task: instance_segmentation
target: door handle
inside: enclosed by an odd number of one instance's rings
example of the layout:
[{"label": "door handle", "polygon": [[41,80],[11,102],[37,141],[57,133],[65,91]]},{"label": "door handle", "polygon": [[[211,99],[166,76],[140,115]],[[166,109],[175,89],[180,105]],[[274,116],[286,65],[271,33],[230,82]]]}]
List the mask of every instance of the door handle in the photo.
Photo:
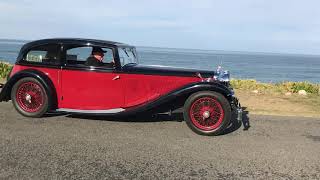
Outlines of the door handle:
[{"label": "door handle", "polygon": [[118,75],[116,76],[111,80],[116,80],[120,79],[120,76]]}]

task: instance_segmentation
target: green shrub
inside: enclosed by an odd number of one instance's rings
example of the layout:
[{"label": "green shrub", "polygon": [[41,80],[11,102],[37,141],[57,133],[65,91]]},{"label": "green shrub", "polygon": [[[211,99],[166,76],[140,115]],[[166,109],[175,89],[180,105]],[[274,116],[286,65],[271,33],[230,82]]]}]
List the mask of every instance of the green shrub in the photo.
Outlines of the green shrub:
[{"label": "green shrub", "polygon": [[301,90],[304,90],[309,93],[314,94],[318,94],[319,92],[319,88],[320,88],[319,84],[313,84],[309,82],[282,82],[284,83],[280,83],[276,84],[278,87],[283,89],[288,92],[296,93]]},{"label": "green shrub", "polygon": [[251,79],[243,80],[237,79],[233,79],[231,80],[231,84],[235,89],[252,90],[261,90],[259,91],[269,90],[273,88],[273,85],[268,83],[261,83],[256,81],[256,80]]},{"label": "green shrub", "polygon": [[282,93],[289,92],[296,93],[300,90],[304,90],[309,93],[314,94],[320,94],[320,86],[319,84],[315,84],[308,82],[283,82],[274,84],[272,83],[262,83],[255,80],[250,79],[244,80],[237,79],[233,79],[231,80],[231,84],[235,89],[246,90],[257,90],[260,92],[265,92],[263,93],[270,92],[278,92]]},{"label": "green shrub", "polygon": [[4,62],[0,61],[0,78],[7,78],[13,66],[11,64]]}]

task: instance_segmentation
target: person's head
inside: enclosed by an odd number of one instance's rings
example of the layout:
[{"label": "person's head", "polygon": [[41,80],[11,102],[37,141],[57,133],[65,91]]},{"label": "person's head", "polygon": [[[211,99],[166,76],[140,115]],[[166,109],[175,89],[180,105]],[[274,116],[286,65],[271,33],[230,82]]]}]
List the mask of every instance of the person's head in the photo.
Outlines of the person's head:
[{"label": "person's head", "polygon": [[97,59],[100,61],[102,61],[104,56],[104,53],[107,52],[102,49],[103,48],[97,47],[93,47],[92,51],[92,55]]}]

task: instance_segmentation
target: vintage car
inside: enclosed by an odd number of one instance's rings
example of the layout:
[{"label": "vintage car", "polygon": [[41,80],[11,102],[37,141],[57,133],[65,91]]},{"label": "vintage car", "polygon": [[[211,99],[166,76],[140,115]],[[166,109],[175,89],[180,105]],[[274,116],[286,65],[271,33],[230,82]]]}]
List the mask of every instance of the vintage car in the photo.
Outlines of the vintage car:
[{"label": "vintage car", "polygon": [[[241,108],[229,82],[229,75],[227,71],[208,71],[161,66],[139,65],[135,47],[126,44],[109,41],[88,39],[61,38],[57,39],[46,39],[29,42],[22,47],[9,77],[0,94],[0,101],[7,101],[12,100],[14,106],[18,112],[27,117],[42,117],[46,112],[59,111],[70,113],[79,113],[99,115],[132,115],[142,112],[168,112],[183,107],[183,113],[186,123],[194,132],[204,135],[217,135],[222,133],[230,124],[232,116],[241,121]],[[91,56],[93,48],[103,49],[104,53],[103,64],[98,66],[86,66],[87,57]]]}]

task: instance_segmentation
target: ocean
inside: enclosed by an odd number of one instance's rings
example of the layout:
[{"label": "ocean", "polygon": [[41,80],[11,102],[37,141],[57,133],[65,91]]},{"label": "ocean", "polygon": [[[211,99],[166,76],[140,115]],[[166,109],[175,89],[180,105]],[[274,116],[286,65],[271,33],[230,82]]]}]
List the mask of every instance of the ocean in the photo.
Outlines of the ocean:
[{"label": "ocean", "polygon": [[[231,78],[250,79],[255,79],[261,82],[274,82],[272,83],[287,81],[307,81],[315,83],[320,83],[320,56],[312,55],[279,54],[265,53],[238,52],[211,50],[181,49],[173,48],[140,47],[139,47],[136,48],[139,56],[139,61],[141,64],[154,65],[160,65],[210,70],[215,70],[218,65],[222,65],[225,70],[229,70],[231,74]],[[24,41],[0,40],[0,60],[4,60],[14,64],[21,47],[25,43]]]}]

